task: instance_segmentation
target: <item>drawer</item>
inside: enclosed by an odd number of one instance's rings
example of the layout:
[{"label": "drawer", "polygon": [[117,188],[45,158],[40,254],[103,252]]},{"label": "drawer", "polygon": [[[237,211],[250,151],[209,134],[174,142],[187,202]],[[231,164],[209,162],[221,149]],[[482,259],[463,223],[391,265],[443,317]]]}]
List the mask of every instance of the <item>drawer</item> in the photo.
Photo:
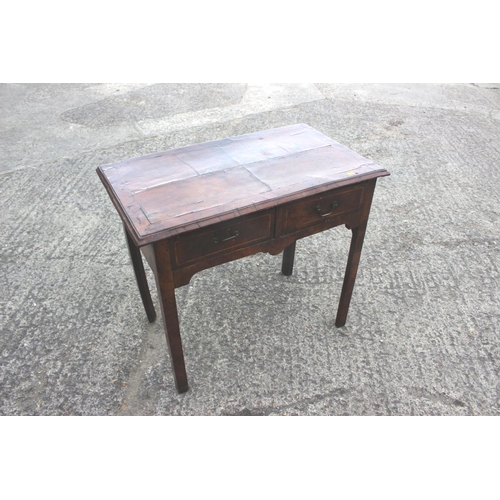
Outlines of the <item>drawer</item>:
[{"label": "drawer", "polygon": [[287,206],[284,210],[284,234],[292,233],[306,227],[326,222],[335,222],[334,219],[341,215],[347,215],[360,209],[364,187],[356,187],[324,193],[301,200]]},{"label": "drawer", "polygon": [[174,245],[175,265],[183,266],[199,260],[207,259],[222,253],[270,239],[273,235],[274,229],[274,210],[254,214],[187,233],[174,239]]}]

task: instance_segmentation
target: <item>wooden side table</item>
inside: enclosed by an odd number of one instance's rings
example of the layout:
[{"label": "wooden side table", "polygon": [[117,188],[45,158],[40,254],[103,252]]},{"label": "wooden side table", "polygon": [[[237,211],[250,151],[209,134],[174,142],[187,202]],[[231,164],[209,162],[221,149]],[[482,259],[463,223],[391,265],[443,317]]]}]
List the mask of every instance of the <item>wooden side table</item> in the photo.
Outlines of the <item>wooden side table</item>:
[{"label": "wooden side table", "polygon": [[335,323],[337,327],[345,324],[356,275],[377,177],[389,175],[386,170],[305,124],[298,124],[171,150],[98,167],[97,172],[124,224],[126,237],[140,293],[149,321],[154,321],[156,317],[141,257],[141,250],[154,273],[177,390],[184,393],[188,388],[174,289],[186,285],[196,272],[259,252],[267,252],[275,255],[283,252],[282,273],[292,275],[296,240],[344,224],[353,232],[344,281]]}]

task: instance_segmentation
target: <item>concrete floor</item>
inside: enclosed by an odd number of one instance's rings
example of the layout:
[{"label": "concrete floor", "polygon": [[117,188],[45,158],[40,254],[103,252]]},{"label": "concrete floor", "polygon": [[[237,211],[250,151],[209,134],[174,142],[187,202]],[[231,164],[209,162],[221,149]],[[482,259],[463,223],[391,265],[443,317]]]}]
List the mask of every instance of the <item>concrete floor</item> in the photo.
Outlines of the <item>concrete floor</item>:
[{"label": "concrete floor", "polygon": [[[1,84],[0,89],[0,208],[2,216],[0,272],[0,415],[498,415],[500,411],[500,92],[498,84]],[[98,165],[179,146],[301,122],[308,124],[387,168],[392,174],[378,182],[347,326],[337,330],[333,324],[349,243],[349,232],[341,227],[298,241],[294,274],[287,278],[280,274],[280,257],[261,254],[199,273],[177,295],[190,391],[179,396],[175,391],[161,320],[148,324],[135,283],[119,219],[94,170]]]}]

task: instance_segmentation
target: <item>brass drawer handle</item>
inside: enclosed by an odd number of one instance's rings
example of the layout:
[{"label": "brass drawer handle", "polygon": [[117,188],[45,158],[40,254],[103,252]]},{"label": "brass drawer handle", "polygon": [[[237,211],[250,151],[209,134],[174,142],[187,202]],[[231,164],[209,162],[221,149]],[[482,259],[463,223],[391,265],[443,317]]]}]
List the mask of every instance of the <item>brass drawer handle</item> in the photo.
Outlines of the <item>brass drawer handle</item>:
[{"label": "brass drawer handle", "polygon": [[224,242],[235,239],[238,235],[239,237],[239,231],[237,230],[235,230],[233,235],[221,240],[220,240],[216,237],[213,238],[212,241],[213,244],[217,244],[220,242]]},{"label": "brass drawer handle", "polygon": [[338,201],[334,201],[332,204],[332,209],[330,212],[323,214],[320,205],[316,206],[315,211],[323,217],[325,217],[331,215],[336,208],[338,208],[339,204]]}]

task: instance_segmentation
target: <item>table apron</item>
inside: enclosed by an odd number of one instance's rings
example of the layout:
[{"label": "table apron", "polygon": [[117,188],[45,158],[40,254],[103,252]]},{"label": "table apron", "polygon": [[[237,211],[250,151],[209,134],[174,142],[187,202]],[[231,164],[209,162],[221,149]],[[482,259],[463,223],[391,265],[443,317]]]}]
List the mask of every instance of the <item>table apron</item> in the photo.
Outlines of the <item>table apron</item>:
[{"label": "table apron", "polygon": [[[240,217],[199,230],[172,237],[166,242],[170,246],[171,266],[175,288],[181,287],[189,283],[193,275],[203,270],[258,253],[279,254],[288,246],[297,240],[342,225],[352,229],[367,221],[376,181],[376,178],[351,187],[340,188],[305,198],[246,216]],[[140,248],[152,270],[156,275],[153,243]],[[233,239],[235,232],[239,227],[242,234]],[[245,231],[248,227],[251,233],[245,242]],[[217,238],[221,241],[210,245],[211,238]],[[333,207],[338,201],[339,207],[338,215]],[[186,256],[178,255],[183,250],[187,252]],[[199,240],[201,248],[195,247]],[[243,235],[243,242],[238,241]]]},{"label": "table apron", "polygon": [[296,240],[318,233],[337,226],[345,224],[349,229],[357,226],[362,222],[361,215],[361,210],[356,212],[344,215],[324,221],[315,225],[307,227],[296,232],[273,238],[269,240],[222,253],[197,262],[191,265],[184,266],[173,270],[174,283],[176,288],[186,285],[189,283],[193,275],[203,270],[245,257],[259,253],[268,253],[272,255],[276,255],[282,252],[288,246]]}]

